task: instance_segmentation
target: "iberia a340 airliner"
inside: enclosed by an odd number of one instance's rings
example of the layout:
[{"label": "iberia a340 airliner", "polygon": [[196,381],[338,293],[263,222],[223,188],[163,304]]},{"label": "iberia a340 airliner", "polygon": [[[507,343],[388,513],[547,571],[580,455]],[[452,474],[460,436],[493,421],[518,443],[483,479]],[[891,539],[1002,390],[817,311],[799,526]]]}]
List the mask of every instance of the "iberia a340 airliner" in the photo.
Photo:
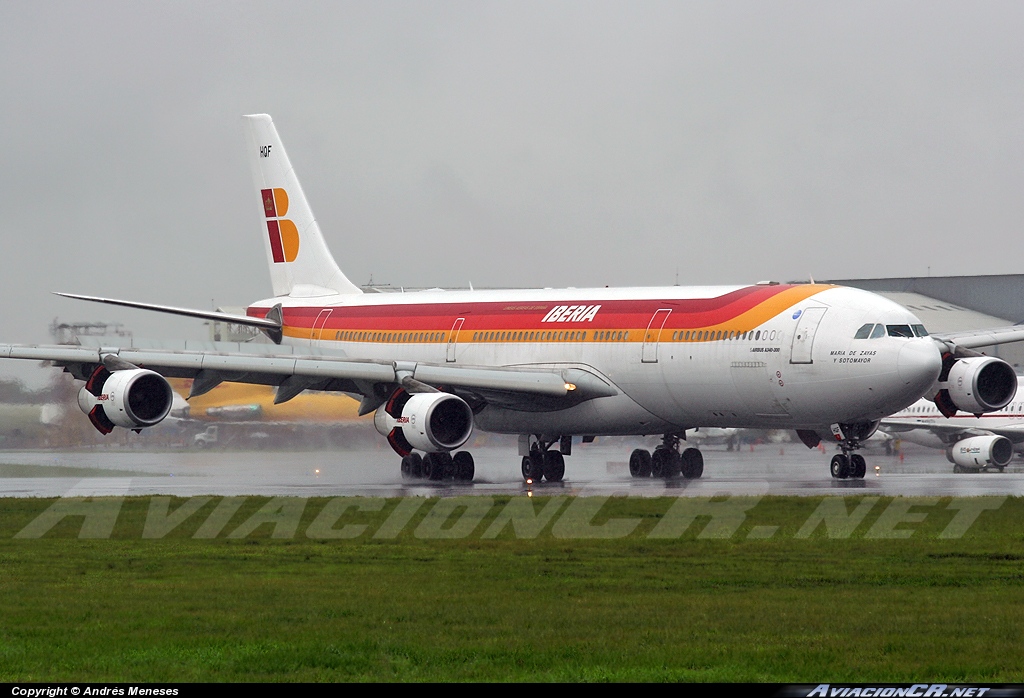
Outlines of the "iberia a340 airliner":
[{"label": "iberia a340 airliner", "polygon": [[528,480],[562,481],[574,436],[658,434],[663,442],[652,452],[637,448],[628,460],[633,477],[701,477],[704,461],[699,449],[683,447],[687,430],[702,427],[788,428],[812,448],[823,438],[838,442],[841,452],[830,460],[833,478],[862,478],[867,466],[856,450],[883,418],[927,396],[947,414],[990,412],[1004,407],[1016,392],[1016,376],[1010,366],[973,348],[1024,339],[1024,328],[1014,327],[934,337],[908,309],[862,290],[820,284],[551,290],[431,291],[403,293],[364,293],[343,274],[330,253],[269,115],[243,117],[259,204],[259,229],[269,264],[274,296],[251,304],[244,316],[87,296],[72,297],[258,327],[273,343],[113,343],[109,340],[76,346],[0,346],[0,357],[51,360],[85,382],[78,403],[98,430],[106,433],[117,427],[140,430],[160,423],[171,409],[172,391],[164,377],[191,377],[193,397],[227,381],[276,386],[276,401],[284,402],[307,390],[352,393],[400,457],[403,477],[473,479],[473,456],[463,448],[474,429],[519,435],[522,475]]}]

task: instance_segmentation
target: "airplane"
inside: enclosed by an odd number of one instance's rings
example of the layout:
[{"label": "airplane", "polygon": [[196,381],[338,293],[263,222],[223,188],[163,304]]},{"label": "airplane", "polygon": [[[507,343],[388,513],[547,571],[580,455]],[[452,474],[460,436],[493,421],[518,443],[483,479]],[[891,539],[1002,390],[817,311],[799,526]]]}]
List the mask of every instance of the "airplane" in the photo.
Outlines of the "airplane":
[{"label": "airplane", "polygon": [[188,415],[194,421],[261,421],[277,423],[336,423],[358,419],[357,414],[358,403],[342,393],[325,393],[321,392],[305,393],[285,403],[274,404],[274,389],[267,386],[235,383],[225,383],[214,390],[185,402],[191,388],[191,381],[171,378],[169,382],[175,392],[175,398],[190,408]]},{"label": "airplane", "polygon": [[655,450],[635,449],[628,458],[632,477],[700,478],[705,467],[700,449],[685,446],[686,432],[699,427],[793,429],[809,448],[828,438],[840,446],[829,465],[833,478],[864,478],[866,460],[856,452],[883,418],[929,396],[947,414],[993,412],[1008,404],[1016,391],[1017,377],[1007,362],[978,353],[974,348],[1024,339],[1024,328],[1012,327],[930,336],[914,313],[889,300],[862,290],[817,283],[690,287],[443,291],[364,293],[346,277],[332,256],[270,116],[258,113],[243,118],[273,296],[250,304],[243,315],[67,293],[66,297],[255,327],[272,343],[160,342],[82,337],[78,346],[0,345],[0,357],[51,361],[85,383],[77,402],[96,428],[105,434],[118,427],[139,431],[159,423],[169,412],[173,393],[166,378],[192,378],[191,397],[202,395],[225,381],[274,386],[276,403],[285,402],[307,390],[344,392],[358,398],[360,415],[373,413],[374,426],[401,458],[401,476],[471,481],[476,471],[473,456],[463,449],[474,429],[517,435],[521,471],[525,482],[562,482],[575,435],[585,444],[598,435],[661,435]]},{"label": "airplane", "polygon": [[961,415],[946,419],[934,403],[923,399],[881,421],[880,429],[901,439],[924,446],[944,450],[956,473],[996,469],[1003,472],[1012,459],[1014,453],[1024,453],[1024,389],[1017,392],[1009,403],[999,410],[979,416]]},{"label": "airplane", "polygon": [[699,427],[694,429],[692,433],[687,433],[687,442],[699,448],[706,445],[723,445],[727,446],[727,450],[731,451],[739,447],[740,430],[735,428],[703,427]]}]

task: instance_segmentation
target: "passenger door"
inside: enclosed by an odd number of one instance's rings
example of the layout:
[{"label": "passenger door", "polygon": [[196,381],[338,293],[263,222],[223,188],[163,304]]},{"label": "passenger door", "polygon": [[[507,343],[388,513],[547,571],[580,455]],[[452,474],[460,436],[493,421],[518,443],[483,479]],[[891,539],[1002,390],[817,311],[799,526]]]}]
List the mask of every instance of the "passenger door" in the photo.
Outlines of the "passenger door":
[{"label": "passenger door", "polygon": [[827,309],[820,306],[806,307],[801,314],[795,329],[792,342],[790,364],[813,364],[812,353],[814,338],[821,320]]},{"label": "passenger door", "polygon": [[658,363],[658,347],[660,340],[662,330],[668,318],[672,311],[671,309],[658,309],[652,317],[645,333],[642,349],[642,363]]}]

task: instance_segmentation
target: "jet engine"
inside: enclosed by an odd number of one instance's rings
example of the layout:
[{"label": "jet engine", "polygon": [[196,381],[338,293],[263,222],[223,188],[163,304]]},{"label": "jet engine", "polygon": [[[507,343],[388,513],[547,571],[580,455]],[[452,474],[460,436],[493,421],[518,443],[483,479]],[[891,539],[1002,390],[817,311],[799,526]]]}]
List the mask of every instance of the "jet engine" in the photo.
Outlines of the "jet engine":
[{"label": "jet engine", "polygon": [[408,455],[414,448],[427,452],[448,452],[459,448],[470,438],[473,428],[473,413],[468,404],[458,396],[442,392],[409,394],[405,389],[398,389],[391,397],[374,415],[374,424],[378,432],[387,437],[393,449],[402,456]]},{"label": "jet engine", "polygon": [[947,458],[956,465],[966,468],[976,469],[988,466],[994,466],[1001,469],[1008,465],[1013,455],[1013,447],[1011,441],[1006,437],[995,435],[971,437],[960,441],[953,445],[947,452]]},{"label": "jet engine", "polygon": [[959,359],[952,363],[945,378],[940,376],[940,390],[934,400],[945,416],[952,416],[958,409],[977,415],[1002,409],[1013,399],[1017,388],[1017,378],[1014,370],[1007,362],[994,357],[979,356]]},{"label": "jet engine", "polygon": [[101,365],[93,373],[78,395],[79,408],[88,415],[93,425],[103,434],[109,433],[117,426],[136,430],[156,425],[168,415],[172,407],[173,391],[164,377],[152,371],[140,368],[111,371]]}]

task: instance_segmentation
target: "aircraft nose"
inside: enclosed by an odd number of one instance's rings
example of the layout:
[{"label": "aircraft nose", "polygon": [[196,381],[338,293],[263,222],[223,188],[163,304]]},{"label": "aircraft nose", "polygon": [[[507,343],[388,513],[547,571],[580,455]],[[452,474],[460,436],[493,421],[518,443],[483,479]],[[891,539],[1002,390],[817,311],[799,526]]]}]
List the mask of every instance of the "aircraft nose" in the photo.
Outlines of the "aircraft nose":
[{"label": "aircraft nose", "polygon": [[934,342],[926,341],[907,341],[900,350],[897,361],[898,372],[900,377],[908,387],[913,387],[921,394],[933,385],[941,370],[942,360],[938,347]]}]

